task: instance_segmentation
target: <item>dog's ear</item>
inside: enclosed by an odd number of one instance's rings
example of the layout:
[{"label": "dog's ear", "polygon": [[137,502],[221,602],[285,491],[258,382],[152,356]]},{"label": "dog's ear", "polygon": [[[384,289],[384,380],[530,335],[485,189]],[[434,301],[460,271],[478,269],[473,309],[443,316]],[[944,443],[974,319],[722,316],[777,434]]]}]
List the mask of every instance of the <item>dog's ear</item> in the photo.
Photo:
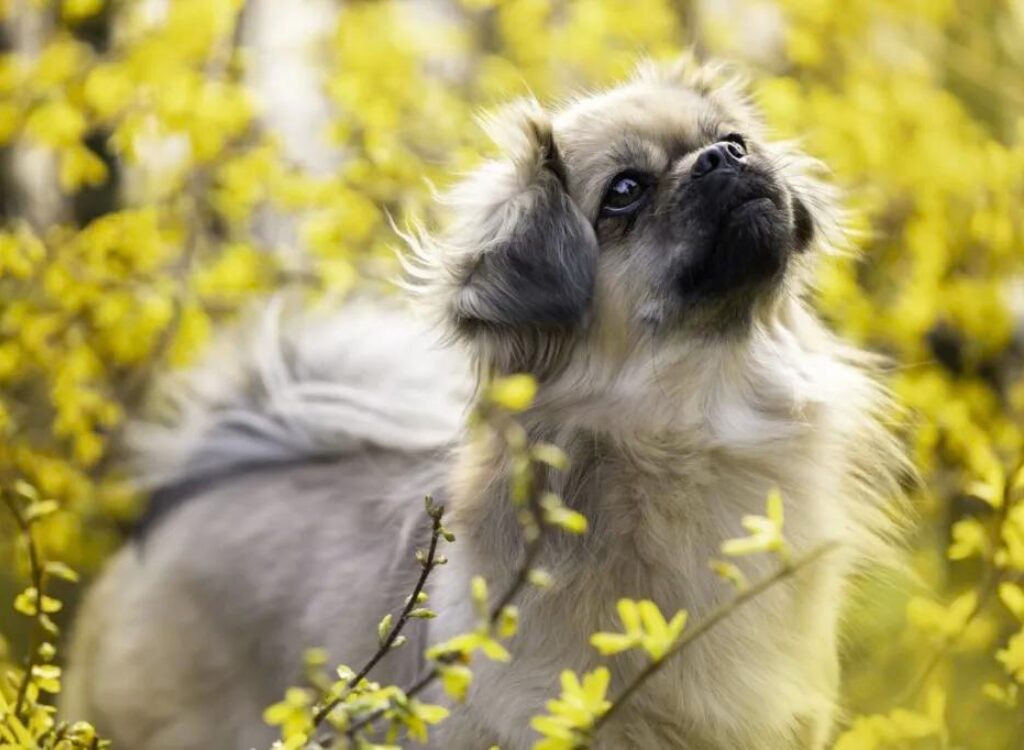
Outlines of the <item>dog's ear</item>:
[{"label": "dog's ear", "polygon": [[594,291],[597,252],[595,232],[566,190],[566,175],[548,117],[535,102],[519,102],[483,123],[503,152],[503,157],[484,164],[448,195],[446,202],[452,213],[450,225],[439,240],[433,241],[432,264],[441,264],[444,279],[443,300],[447,320],[459,333],[470,334],[476,329],[536,327],[551,328],[576,326],[585,320]]},{"label": "dog's ear", "polygon": [[449,219],[443,231],[435,235],[421,229],[405,237],[413,250],[406,263],[413,293],[449,331],[470,344],[480,363],[500,371],[546,371],[571,337],[569,333],[586,324],[594,295],[598,248],[595,231],[567,191],[567,175],[548,116],[535,101],[525,101],[511,105],[483,123],[501,151],[501,157],[486,162],[440,199]]},{"label": "dog's ear", "polygon": [[[593,295],[597,253],[597,242],[592,228],[566,191],[566,175],[549,123],[535,114],[521,121],[523,141],[518,152],[510,155],[510,164],[515,174],[516,184],[498,193],[493,206],[493,218],[476,238],[480,252],[453,300],[452,312],[458,326],[481,324],[492,326],[572,326],[584,321]],[[482,186],[482,190],[494,190],[498,185]]]}]

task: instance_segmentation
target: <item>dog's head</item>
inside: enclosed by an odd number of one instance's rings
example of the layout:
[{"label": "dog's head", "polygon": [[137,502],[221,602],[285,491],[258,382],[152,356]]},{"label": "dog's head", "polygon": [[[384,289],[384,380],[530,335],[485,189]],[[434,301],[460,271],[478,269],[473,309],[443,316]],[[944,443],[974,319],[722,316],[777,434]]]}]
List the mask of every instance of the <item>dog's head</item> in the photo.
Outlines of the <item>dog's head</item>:
[{"label": "dog's head", "polygon": [[544,377],[565,363],[581,343],[624,358],[640,343],[735,337],[800,293],[803,259],[831,222],[827,190],[809,175],[814,162],[783,145],[766,142],[763,127],[738,84],[712,68],[682,62],[670,68],[645,67],[629,83],[601,94],[581,98],[551,114],[532,101],[513,105],[486,123],[504,155],[483,165],[447,196],[452,221],[438,237],[422,235],[412,240],[419,262],[412,265],[451,329],[472,345],[483,364],[499,372],[528,371]]}]

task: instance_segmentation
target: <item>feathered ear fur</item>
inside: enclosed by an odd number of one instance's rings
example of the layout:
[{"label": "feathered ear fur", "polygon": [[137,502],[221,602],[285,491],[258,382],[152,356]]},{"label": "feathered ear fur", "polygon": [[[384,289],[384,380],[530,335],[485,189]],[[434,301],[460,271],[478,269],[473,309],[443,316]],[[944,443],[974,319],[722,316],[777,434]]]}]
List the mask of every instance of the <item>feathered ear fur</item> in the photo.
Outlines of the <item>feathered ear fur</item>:
[{"label": "feathered ear fur", "polygon": [[502,150],[505,157],[485,163],[445,197],[444,203],[453,213],[446,231],[436,238],[422,231],[408,238],[415,254],[408,266],[421,297],[429,300],[455,334],[474,345],[484,364],[500,370],[536,370],[547,344],[537,337],[556,336],[585,324],[594,292],[598,244],[592,227],[565,189],[565,172],[547,115],[535,101],[521,101],[484,122],[485,128]]}]

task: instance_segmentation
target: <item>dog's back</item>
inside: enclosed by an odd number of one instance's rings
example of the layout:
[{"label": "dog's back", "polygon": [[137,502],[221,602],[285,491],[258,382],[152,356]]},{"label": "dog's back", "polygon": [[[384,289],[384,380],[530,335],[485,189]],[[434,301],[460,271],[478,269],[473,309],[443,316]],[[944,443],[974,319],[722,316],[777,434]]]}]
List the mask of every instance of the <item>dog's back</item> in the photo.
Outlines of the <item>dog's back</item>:
[{"label": "dog's back", "polygon": [[[207,364],[164,390],[166,421],[141,425],[133,433],[141,477],[156,491],[136,537],[115,558],[87,598],[76,625],[62,710],[68,719],[89,718],[120,747],[142,750],[267,747],[275,734],[261,722],[262,708],[280,698],[286,685],[300,683],[303,649],[325,646],[333,662],[357,662],[376,648],[376,621],[401,602],[416,573],[412,552],[425,533],[422,495],[441,490],[444,457],[459,428],[467,394],[462,363],[436,346],[434,336],[400,312],[351,306],[328,315],[289,317],[273,306],[258,325],[245,326],[219,344]],[[384,660],[380,679],[408,679],[421,649],[409,648],[410,662]]]}]

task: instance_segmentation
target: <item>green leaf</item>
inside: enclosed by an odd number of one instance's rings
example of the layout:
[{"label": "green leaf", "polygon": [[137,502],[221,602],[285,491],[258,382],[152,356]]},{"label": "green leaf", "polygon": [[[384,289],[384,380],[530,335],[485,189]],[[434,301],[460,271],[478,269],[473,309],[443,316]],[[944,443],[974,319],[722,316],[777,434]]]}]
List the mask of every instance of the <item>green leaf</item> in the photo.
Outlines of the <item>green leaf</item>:
[{"label": "green leaf", "polygon": [[27,523],[34,523],[58,511],[60,506],[55,500],[45,500],[31,503],[26,509],[24,517]]},{"label": "green leaf", "polygon": [[392,621],[393,619],[390,613],[384,616],[379,623],[377,630],[379,642],[383,645],[391,631]]},{"label": "green leaf", "polygon": [[80,579],[78,573],[64,563],[57,561],[47,561],[44,566],[44,570],[48,575],[66,580],[73,583],[77,583]]}]

